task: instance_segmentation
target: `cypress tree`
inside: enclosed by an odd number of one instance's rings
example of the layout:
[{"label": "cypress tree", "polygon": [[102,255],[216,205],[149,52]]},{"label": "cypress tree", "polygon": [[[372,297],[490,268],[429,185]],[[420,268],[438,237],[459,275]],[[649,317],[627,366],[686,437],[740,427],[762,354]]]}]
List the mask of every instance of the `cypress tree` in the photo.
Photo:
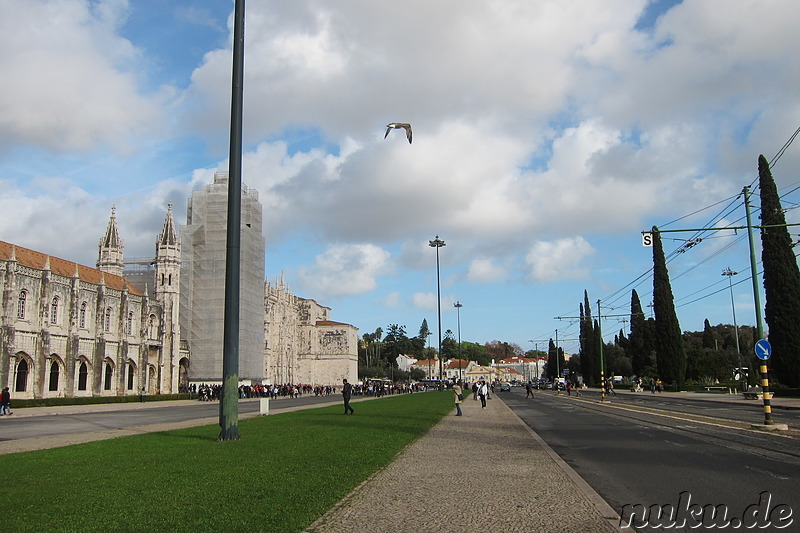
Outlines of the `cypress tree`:
[{"label": "cypress tree", "polygon": [[709,349],[716,349],[717,347],[715,340],[714,333],[708,319],[705,319],[704,324],[704,329],[702,339],[702,347]]},{"label": "cypress tree", "polygon": [[551,338],[549,341],[548,354],[547,373],[548,379],[553,380],[557,376],[558,370],[556,366],[557,365],[556,361],[557,353],[553,339]]},{"label": "cypress tree", "polygon": [[632,370],[636,376],[641,376],[643,371],[647,365],[647,356],[645,350],[645,338],[646,334],[645,327],[645,318],[637,291],[633,288],[631,296],[631,302],[630,331],[628,352],[631,360]]},{"label": "cypress tree", "polygon": [[800,274],[781,205],[777,189],[767,161],[761,154],[758,160],[759,180],[761,203],[761,221],[763,226],[776,226],[763,228],[761,233],[764,286],[766,299],[765,308],[765,319],[769,328],[769,338],[773,354],[769,361],[772,374],[778,382],[790,387],[798,387],[800,383],[800,327],[797,322],[800,315]]},{"label": "cypress tree", "polygon": [[658,227],[653,226],[653,230],[654,291],[653,291],[656,333],[656,363],[659,376],[667,384],[675,382],[681,387],[685,379],[686,359],[685,350],[680,327],[675,310],[673,295]]},{"label": "cypress tree", "polygon": [[581,355],[581,368],[584,380],[589,385],[594,385],[596,381],[595,375],[598,374],[596,361],[598,352],[591,315],[591,309],[588,297],[588,293],[585,289],[585,294],[581,324],[582,347],[583,351]]}]

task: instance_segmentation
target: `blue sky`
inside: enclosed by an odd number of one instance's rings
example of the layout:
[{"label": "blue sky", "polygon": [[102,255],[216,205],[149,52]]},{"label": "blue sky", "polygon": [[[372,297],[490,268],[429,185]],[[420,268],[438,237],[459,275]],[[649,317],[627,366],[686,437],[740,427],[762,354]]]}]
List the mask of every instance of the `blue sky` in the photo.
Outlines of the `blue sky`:
[{"label": "blue sky", "polygon": [[[647,306],[652,289],[650,249],[641,246],[641,231],[656,225],[666,230],[742,224],[743,208],[733,200],[754,178],[759,153],[771,160],[800,125],[800,71],[794,22],[800,18],[800,4],[791,0],[758,0],[732,5],[724,0],[631,0],[400,2],[248,1],[246,22],[243,181],[258,190],[263,205],[267,279],[284,276],[293,292],[332,307],[332,319],[353,324],[365,333],[397,322],[414,336],[424,318],[436,332],[436,255],[427,242],[437,235],[447,243],[440,251],[443,329],[458,330],[454,302],[461,301],[461,340],[514,342],[526,350],[558,333],[567,352],[575,351],[578,327],[574,317],[587,289],[595,313],[598,298],[607,315],[627,314],[632,287]],[[170,201],[179,222],[185,221],[186,198],[227,164],[233,1],[0,0],[0,185],[0,239],[94,266],[98,243],[114,204],[127,257],[149,257]],[[707,317],[712,324],[732,323],[730,294],[723,268],[741,272],[733,280],[738,324],[755,323],[746,238],[729,232],[703,233],[701,243],[671,257],[669,266],[681,328],[699,331]],[[798,147],[792,144],[772,168],[788,208],[798,203]],[[383,138],[387,122],[411,122],[415,140],[410,146],[400,131]],[[667,254],[679,249],[694,232],[664,234]],[[628,325],[616,316],[602,322],[607,339]],[[789,222],[799,222],[795,209],[788,210]]]}]

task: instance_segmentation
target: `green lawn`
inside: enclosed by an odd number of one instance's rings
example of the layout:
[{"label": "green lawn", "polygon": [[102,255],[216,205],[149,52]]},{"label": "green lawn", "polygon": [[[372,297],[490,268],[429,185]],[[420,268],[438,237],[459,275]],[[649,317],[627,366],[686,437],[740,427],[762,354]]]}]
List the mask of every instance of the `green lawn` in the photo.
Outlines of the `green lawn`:
[{"label": "green lawn", "polygon": [[422,435],[453,408],[451,391],[412,394],[354,403],[355,415],[343,416],[341,406],[312,409],[239,421],[240,441],[216,442],[220,427],[215,425],[108,440],[60,448],[0,456],[0,531],[279,531],[284,532],[301,531],[370,475],[389,463],[403,448]]}]

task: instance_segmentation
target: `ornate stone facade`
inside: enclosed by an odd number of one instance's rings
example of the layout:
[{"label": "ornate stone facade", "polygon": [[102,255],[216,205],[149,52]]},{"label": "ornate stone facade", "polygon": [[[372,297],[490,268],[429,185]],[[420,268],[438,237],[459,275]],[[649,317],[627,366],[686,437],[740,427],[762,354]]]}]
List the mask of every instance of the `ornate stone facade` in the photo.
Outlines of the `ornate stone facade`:
[{"label": "ornate stone facade", "polygon": [[330,308],[319,305],[316,301],[293,296],[282,278],[273,287],[268,281],[265,285],[265,365],[267,372],[266,380],[270,383],[338,384],[344,379],[353,382],[357,381],[357,329],[353,325],[330,321]]},{"label": "ornate stone facade", "polygon": [[[217,173],[212,184],[192,195],[183,232],[185,240],[179,239],[170,204],[161,234],[155,241],[155,258],[124,259],[114,209],[100,244],[96,269],[0,241],[0,387],[9,385],[15,398],[139,394],[143,387],[149,394],[179,392],[192,383],[220,383],[222,376],[222,299],[223,293],[225,216],[227,173]],[[245,384],[270,383],[338,385],[342,379],[357,382],[357,327],[330,320],[330,308],[292,294],[281,280],[275,287],[264,281],[264,241],[261,231],[261,208],[256,191],[245,189],[243,198],[242,291],[240,314],[240,381]]]},{"label": "ornate stone facade", "polygon": [[122,243],[119,239],[113,210],[105,238],[101,242],[97,269],[92,268],[0,241],[0,293],[3,297],[0,337],[0,384],[10,387],[15,398],[139,394],[143,387],[150,394],[178,392],[180,376],[187,377],[188,352],[180,350],[180,334],[177,322],[177,302],[169,287],[170,282],[177,283],[177,278],[170,278],[170,255],[159,243],[172,241],[173,250],[176,245],[171,209],[156,246],[155,270],[164,275],[164,284],[153,298],[139,290],[117,273],[122,260]]}]

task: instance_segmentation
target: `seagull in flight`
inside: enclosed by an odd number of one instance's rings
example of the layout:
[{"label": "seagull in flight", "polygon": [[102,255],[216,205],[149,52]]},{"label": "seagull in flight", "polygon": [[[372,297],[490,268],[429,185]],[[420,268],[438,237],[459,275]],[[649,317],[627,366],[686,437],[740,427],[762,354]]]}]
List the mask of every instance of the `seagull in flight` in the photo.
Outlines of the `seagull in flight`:
[{"label": "seagull in flight", "polygon": [[412,141],[412,132],[411,125],[407,123],[389,123],[387,127],[386,133],[384,138],[386,138],[392,129],[405,129],[407,138],[410,145]]}]

